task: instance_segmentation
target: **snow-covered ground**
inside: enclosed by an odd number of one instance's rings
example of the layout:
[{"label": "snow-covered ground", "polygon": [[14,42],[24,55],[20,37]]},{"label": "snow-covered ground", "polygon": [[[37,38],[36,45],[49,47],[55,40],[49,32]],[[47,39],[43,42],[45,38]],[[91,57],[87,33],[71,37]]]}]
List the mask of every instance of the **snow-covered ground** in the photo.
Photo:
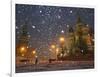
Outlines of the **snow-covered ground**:
[{"label": "snow-covered ground", "polygon": [[34,65],[36,64],[31,64],[17,65],[16,67],[16,71],[17,73],[28,72],[32,72],[45,71],[51,71],[62,70],[66,70],[79,69],[85,69],[94,68],[94,61],[55,61],[51,63],[45,62],[46,63],[41,63]]}]

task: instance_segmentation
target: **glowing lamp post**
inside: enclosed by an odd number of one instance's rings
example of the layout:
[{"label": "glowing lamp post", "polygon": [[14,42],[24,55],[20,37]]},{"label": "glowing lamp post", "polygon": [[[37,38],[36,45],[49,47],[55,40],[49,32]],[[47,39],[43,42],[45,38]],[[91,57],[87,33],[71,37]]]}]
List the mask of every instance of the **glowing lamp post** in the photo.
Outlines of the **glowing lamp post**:
[{"label": "glowing lamp post", "polygon": [[65,39],[64,37],[60,37],[59,41],[61,42],[59,43],[64,43]]},{"label": "glowing lamp post", "polygon": [[35,55],[36,53],[35,49],[33,52],[32,50],[32,54]]},{"label": "glowing lamp post", "polygon": [[23,47],[22,46],[21,51],[24,51],[26,49]]},{"label": "glowing lamp post", "polygon": [[53,52],[55,55],[57,60],[57,55],[59,51],[59,48],[56,47],[56,45],[51,45],[51,47],[50,51],[55,51]]},{"label": "glowing lamp post", "polygon": [[57,56],[59,52],[59,48],[56,48],[56,58],[57,60]]},{"label": "glowing lamp post", "polygon": [[20,51],[22,56],[26,55],[25,54],[25,47],[21,47]]},{"label": "glowing lamp post", "polygon": [[58,54],[59,50],[59,48],[56,48],[56,54]]},{"label": "glowing lamp post", "polygon": [[35,61],[36,55],[36,50],[34,50],[31,52],[32,56],[32,63],[36,62]]},{"label": "glowing lamp post", "polygon": [[55,49],[56,46],[55,45],[51,45],[51,48],[54,49]]},{"label": "glowing lamp post", "polygon": [[63,51],[65,40],[65,38],[64,37],[60,37],[59,42],[60,40],[61,48],[61,56],[60,54],[61,58],[63,56],[62,52],[65,52]]}]

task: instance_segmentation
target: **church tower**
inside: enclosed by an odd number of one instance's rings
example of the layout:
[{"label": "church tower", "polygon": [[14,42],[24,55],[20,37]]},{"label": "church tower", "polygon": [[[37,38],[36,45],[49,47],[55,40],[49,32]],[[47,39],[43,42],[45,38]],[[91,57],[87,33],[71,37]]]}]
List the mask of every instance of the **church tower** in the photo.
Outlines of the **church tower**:
[{"label": "church tower", "polygon": [[87,38],[89,33],[89,27],[85,26],[87,25],[83,23],[80,17],[79,16],[76,23],[75,34],[75,41],[76,47],[80,52],[81,53],[87,53],[88,46],[87,42]]},{"label": "church tower", "polygon": [[20,34],[18,40],[16,52],[17,56],[21,56],[25,57],[25,56],[27,53],[29,46],[29,39],[28,32],[27,28],[28,30],[26,22],[21,28]]}]

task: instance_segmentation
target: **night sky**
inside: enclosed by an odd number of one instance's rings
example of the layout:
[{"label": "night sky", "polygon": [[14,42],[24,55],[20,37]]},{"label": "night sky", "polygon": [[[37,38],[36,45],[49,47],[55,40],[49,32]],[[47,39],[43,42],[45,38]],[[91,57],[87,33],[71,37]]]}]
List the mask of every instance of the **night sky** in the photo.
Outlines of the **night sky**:
[{"label": "night sky", "polygon": [[28,27],[27,30],[28,28],[28,34],[30,38],[29,42],[31,47],[35,48],[37,51],[38,52],[42,53],[47,55],[49,51],[50,45],[53,44],[57,44],[60,36],[66,36],[68,31],[67,32],[69,26],[70,27],[74,27],[76,23],[78,17],[80,16],[80,17],[84,23],[89,25],[89,26],[93,28],[94,26],[94,10],[93,8],[89,9],[91,8],[81,8],[69,7],[51,6],[35,5],[28,5],[20,4],[16,4],[16,37],[17,35],[16,39],[17,43],[19,39],[17,38],[20,36],[21,28],[26,22]]}]

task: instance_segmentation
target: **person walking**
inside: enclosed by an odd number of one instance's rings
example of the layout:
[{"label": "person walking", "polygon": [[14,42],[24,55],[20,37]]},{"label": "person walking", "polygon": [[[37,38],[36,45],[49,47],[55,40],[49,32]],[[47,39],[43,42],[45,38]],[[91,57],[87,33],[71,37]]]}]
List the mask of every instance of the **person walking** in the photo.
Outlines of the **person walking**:
[{"label": "person walking", "polygon": [[35,60],[35,64],[38,64],[38,57],[36,55]]}]

